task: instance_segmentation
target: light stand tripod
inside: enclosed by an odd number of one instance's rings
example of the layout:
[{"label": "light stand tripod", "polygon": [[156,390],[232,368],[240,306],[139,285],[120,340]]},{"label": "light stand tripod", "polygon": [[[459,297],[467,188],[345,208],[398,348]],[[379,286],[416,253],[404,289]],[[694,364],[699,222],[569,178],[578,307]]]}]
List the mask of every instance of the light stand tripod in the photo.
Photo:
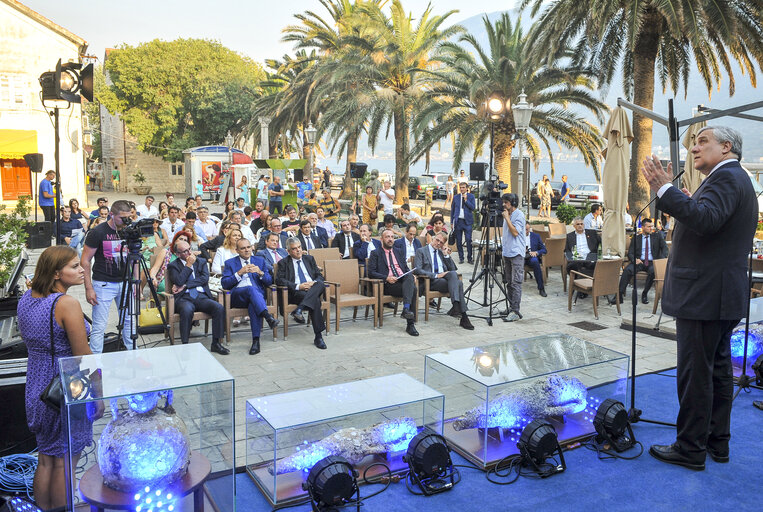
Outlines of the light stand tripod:
[{"label": "light stand tripod", "polygon": [[[142,244],[140,239],[135,240],[129,239],[121,243],[120,252],[127,246],[128,252],[122,275],[122,287],[118,309],[119,315],[117,327],[118,339],[123,339],[122,334],[125,324],[125,320],[129,318],[130,322],[130,339],[132,343],[132,350],[136,349],[141,296],[140,292],[141,274],[145,277],[155,304],[159,304],[158,294],[150,275],[148,266],[140,251]],[[165,333],[168,328],[167,321],[161,308],[158,309]]]}]

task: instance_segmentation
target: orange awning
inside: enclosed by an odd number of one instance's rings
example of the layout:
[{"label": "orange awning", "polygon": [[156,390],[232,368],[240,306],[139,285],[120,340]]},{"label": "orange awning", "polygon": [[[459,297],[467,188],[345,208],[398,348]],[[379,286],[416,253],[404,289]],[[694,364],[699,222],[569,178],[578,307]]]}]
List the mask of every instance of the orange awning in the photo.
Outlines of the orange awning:
[{"label": "orange awning", "polygon": [[22,159],[24,154],[37,152],[37,132],[33,130],[22,130],[0,129],[0,158],[9,159]]}]

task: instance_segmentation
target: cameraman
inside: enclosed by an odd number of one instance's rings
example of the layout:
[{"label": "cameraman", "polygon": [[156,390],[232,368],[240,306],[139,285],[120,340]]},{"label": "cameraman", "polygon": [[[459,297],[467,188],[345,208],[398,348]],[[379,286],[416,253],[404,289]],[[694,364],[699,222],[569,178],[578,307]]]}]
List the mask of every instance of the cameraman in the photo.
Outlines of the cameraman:
[{"label": "cameraman", "polygon": [[502,195],[503,207],[502,253],[504,268],[504,282],[507,288],[507,297],[509,304],[509,309],[504,321],[511,322],[521,319],[520,307],[522,288],[524,277],[524,258],[526,250],[525,233],[525,217],[523,213],[518,207],[518,195],[511,193],[507,193]]},{"label": "cameraman", "polygon": [[[131,205],[126,200],[118,200],[113,203],[109,220],[96,226],[87,233],[81,258],[81,264],[85,272],[85,286],[87,302],[92,305],[92,329],[90,335],[90,346],[93,353],[101,353],[103,349],[103,340],[112,300],[116,301],[118,307],[123,285],[123,273],[127,247],[123,245],[120,232],[130,221]],[[129,315],[125,315],[122,337],[125,347],[129,350],[133,348],[130,338],[131,322]],[[94,257],[94,263],[90,264]]]}]

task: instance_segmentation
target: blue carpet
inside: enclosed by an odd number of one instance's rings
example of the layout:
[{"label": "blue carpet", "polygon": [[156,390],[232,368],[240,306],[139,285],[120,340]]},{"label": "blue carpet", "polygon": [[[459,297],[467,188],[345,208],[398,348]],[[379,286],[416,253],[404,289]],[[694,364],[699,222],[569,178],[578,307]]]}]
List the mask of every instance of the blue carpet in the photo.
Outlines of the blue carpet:
[{"label": "blue carpet", "polygon": [[[644,454],[636,460],[598,461],[595,452],[582,448],[566,452],[567,471],[543,480],[521,478],[512,485],[500,486],[489,483],[482,471],[461,467],[461,482],[451,491],[430,497],[414,496],[407,491],[403,482],[391,485],[386,491],[364,502],[364,511],[418,512],[456,510],[460,512],[504,512],[508,510],[559,511],[593,510],[598,509],[624,511],[651,511],[759,510],[763,475],[761,440],[763,412],[752,406],[752,400],[763,400],[763,391],[753,389],[751,393],[741,393],[734,404],[732,418],[731,463],[718,465],[708,457],[705,471],[698,472],[658,462],[646,452],[650,444],[668,444],[674,440],[674,429],[641,422],[633,426],[636,438],[644,444]],[[678,408],[674,378],[667,372],[637,377],[637,407],[643,409],[643,418],[673,422]],[[236,475],[238,511],[266,511],[272,508],[245,472]],[[379,485],[361,486],[361,497],[379,489]],[[287,510],[310,511],[308,503]],[[454,464],[467,464],[465,460],[453,453]],[[209,482],[208,488],[214,496],[217,482]],[[632,450],[623,455],[632,455]]]}]

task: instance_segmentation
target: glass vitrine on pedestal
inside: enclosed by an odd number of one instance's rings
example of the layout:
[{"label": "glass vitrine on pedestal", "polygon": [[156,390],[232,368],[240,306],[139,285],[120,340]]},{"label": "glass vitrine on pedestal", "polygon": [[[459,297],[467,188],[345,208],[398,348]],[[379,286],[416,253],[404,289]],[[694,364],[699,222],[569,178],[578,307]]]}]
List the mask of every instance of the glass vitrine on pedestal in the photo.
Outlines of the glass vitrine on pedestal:
[{"label": "glass vitrine on pedestal", "polygon": [[386,473],[385,464],[393,473],[406,470],[408,465],[401,460],[411,439],[422,430],[442,434],[443,395],[405,374],[388,376],[249,399],[246,406],[246,465],[248,473],[272,505],[279,507],[306,500],[308,496],[302,485],[314,464],[330,455],[340,455],[351,463],[362,479],[364,474],[371,481]]},{"label": "glass vitrine on pedestal", "polygon": [[471,461],[484,469],[488,469],[505,457],[518,453],[516,444],[524,426],[534,419],[546,419],[553,425],[561,443],[572,442],[594,432],[592,422],[599,404],[609,397],[626,403],[629,357],[586,341],[562,334],[552,334],[427,355],[425,362],[425,383],[445,395],[445,416],[443,434],[454,449]]}]

